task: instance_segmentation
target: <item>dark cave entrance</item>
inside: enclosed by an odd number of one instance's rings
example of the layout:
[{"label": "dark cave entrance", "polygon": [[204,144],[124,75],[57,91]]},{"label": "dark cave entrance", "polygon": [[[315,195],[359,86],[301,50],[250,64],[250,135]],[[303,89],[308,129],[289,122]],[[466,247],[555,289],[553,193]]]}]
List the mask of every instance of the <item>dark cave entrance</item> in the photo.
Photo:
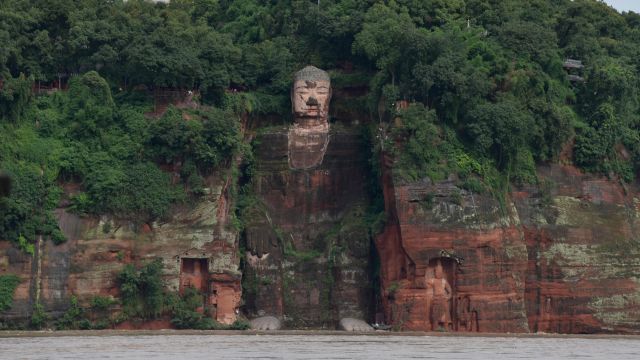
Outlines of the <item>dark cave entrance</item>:
[{"label": "dark cave entrance", "polygon": [[208,259],[204,258],[181,258],[180,283],[180,292],[183,293],[185,288],[192,287],[206,295],[208,292],[208,281],[209,277],[208,266]]}]

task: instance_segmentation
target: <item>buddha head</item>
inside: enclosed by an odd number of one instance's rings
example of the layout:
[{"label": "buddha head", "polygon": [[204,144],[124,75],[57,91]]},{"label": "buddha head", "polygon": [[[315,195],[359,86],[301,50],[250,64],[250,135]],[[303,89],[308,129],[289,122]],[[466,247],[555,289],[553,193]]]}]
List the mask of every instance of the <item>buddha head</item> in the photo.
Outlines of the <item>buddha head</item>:
[{"label": "buddha head", "polygon": [[312,66],[307,66],[295,74],[292,92],[292,107],[296,120],[311,120],[312,123],[321,124],[327,122],[329,105],[331,97],[330,77],[327,72]]},{"label": "buddha head", "polygon": [[443,277],[443,268],[440,260],[437,260],[436,266],[434,271],[436,280],[437,279],[442,279]]}]

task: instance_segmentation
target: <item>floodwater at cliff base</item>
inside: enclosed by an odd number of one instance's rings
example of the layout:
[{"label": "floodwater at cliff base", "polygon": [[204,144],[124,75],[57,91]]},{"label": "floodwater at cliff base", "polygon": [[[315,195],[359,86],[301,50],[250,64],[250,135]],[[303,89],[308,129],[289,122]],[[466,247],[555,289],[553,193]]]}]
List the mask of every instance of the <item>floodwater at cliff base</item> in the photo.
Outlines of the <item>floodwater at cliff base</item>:
[{"label": "floodwater at cliff base", "polygon": [[494,359],[534,358],[555,359],[637,359],[640,355],[640,337],[605,336],[453,336],[377,334],[369,335],[327,334],[310,335],[290,334],[253,334],[249,335],[231,334],[206,335],[195,332],[148,332],[108,332],[101,336],[89,331],[85,337],[79,333],[0,333],[0,352],[2,358],[13,359],[77,359],[82,358],[173,359],[177,358],[204,359],[216,358],[233,359],[383,359],[399,358]]}]

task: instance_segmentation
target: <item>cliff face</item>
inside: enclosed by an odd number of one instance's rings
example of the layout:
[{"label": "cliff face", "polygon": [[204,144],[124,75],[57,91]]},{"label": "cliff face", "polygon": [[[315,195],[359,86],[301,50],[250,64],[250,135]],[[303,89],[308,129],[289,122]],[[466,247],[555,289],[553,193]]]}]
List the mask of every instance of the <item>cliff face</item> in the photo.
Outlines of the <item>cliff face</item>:
[{"label": "cliff face", "polygon": [[272,128],[257,135],[255,169],[243,216],[246,225],[245,244],[241,244],[238,231],[230,227],[228,188],[232,178],[208,179],[208,193],[195,203],[177,210],[170,220],[141,226],[107,217],[78,217],[61,208],[57,213],[60,226],[69,240],[59,247],[46,240],[38,241],[33,257],[4,242],[0,242],[0,274],[18,274],[22,280],[15,293],[12,309],[1,314],[4,321],[20,321],[28,318],[37,302],[54,318],[67,310],[72,295],[86,305],[95,295],[119,296],[115,277],[127,263],[139,265],[157,257],[163,259],[164,279],[171,291],[194,285],[206,295],[206,306],[217,321],[230,324],[242,310],[250,317],[269,315],[281,317],[289,328],[334,328],[341,318],[352,317],[373,321],[377,294],[382,305],[374,320],[390,324],[398,329],[480,332],[640,333],[640,244],[639,239],[640,199],[637,188],[583,173],[571,166],[555,165],[538,168],[539,184],[514,190],[502,204],[489,193],[477,194],[457,187],[455,181],[405,183],[393,179],[388,158],[383,166],[382,182],[388,222],[374,241],[380,263],[381,293],[374,294],[373,278],[377,276],[364,211],[371,201],[365,187],[369,180],[367,153],[357,128],[333,125],[321,166],[304,170],[291,169],[288,159],[288,127]]},{"label": "cliff face", "polygon": [[291,169],[288,160],[288,129],[284,127],[263,133],[256,138],[256,167],[253,182],[253,203],[245,216],[247,251],[244,283],[246,308],[250,316],[272,315],[284,318],[286,327],[335,327],[340,318],[349,317],[367,319],[371,300],[371,289],[369,275],[370,238],[363,222],[363,215],[368,202],[366,190],[367,176],[367,163],[359,134],[351,130],[334,128],[330,133],[326,152],[320,166],[306,170]]},{"label": "cliff face", "polygon": [[16,291],[13,307],[2,316],[8,320],[19,321],[29,317],[35,303],[40,303],[46,312],[53,317],[60,315],[68,308],[71,296],[76,296],[81,304],[88,304],[94,296],[118,296],[117,275],[126,264],[141,264],[158,257],[163,261],[163,278],[168,286],[168,290],[177,291],[186,286],[195,286],[204,292],[206,300],[205,305],[217,321],[228,324],[236,320],[236,312],[241,300],[241,274],[239,270],[238,233],[227,225],[228,203],[222,181],[212,181],[209,194],[197,203],[180,211],[170,221],[139,226],[122,220],[116,221],[108,217],[78,217],[60,208],[57,213],[60,226],[69,240],[62,245],[56,246],[49,241],[38,241],[34,256],[29,256],[10,246],[8,242],[0,242],[0,264],[5,264],[0,270],[7,273],[19,274],[23,280]]},{"label": "cliff face", "polygon": [[573,167],[557,165],[539,169],[539,177],[545,182],[542,188],[515,193],[513,197],[521,219],[529,258],[526,285],[527,313],[531,331],[574,333],[607,332],[640,332],[640,290],[637,277],[640,273],[640,244],[638,240],[639,199],[637,189],[625,188],[614,182],[581,173]]},{"label": "cliff face", "polygon": [[[386,318],[399,328],[415,330],[445,330],[503,332],[522,332],[527,330],[524,293],[527,257],[525,242],[517,218],[490,196],[475,194],[456,187],[453,182],[394,184],[388,171],[384,178],[384,188],[386,204],[390,219],[386,229],[376,240],[381,259],[382,275],[382,295]],[[451,288],[448,295],[438,301],[427,281],[435,277],[434,271],[439,261],[443,268],[445,280]],[[430,304],[441,300],[445,307]]]},{"label": "cliff face", "polygon": [[[447,330],[493,332],[524,332],[535,331],[573,333],[594,332],[640,332],[640,314],[637,310],[639,292],[636,281],[640,270],[636,223],[638,199],[613,182],[582,174],[573,167],[557,165],[538,169],[541,185],[514,192],[506,204],[500,204],[490,196],[472,193],[454,186],[454,182],[394,184],[389,170],[384,177],[385,202],[390,219],[384,231],[377,239],[376,244],[381,257],[383,302],[386,319],[399,328],[417,330]],[[444,296],[437,294],[433,278],[442,278],[450,289]],[[443,276],[434,275],[439,265],[444,271]]]}]

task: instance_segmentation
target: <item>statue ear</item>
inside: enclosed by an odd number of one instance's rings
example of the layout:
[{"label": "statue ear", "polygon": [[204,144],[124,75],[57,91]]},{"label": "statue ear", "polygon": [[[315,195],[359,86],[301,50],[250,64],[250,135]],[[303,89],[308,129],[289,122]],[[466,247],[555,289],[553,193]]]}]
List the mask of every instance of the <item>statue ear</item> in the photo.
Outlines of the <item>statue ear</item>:
[{"label": "statue ear", "polygon": [[294,82],[291,86],[290,96],[291,104],[291,112],[295,114],[295,105],[294,101],[295,93],[295,80]]}]

